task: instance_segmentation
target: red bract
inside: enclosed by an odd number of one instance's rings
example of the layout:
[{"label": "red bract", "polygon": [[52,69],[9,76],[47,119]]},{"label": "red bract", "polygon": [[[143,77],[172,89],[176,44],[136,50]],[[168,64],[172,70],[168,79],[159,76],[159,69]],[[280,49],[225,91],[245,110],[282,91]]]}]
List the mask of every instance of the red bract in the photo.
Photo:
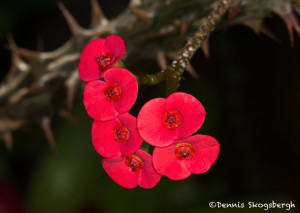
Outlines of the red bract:
[{"label": "red bract", "polygon": [[161,176],[157,173],[153,167],[151,155],[139,149],[137,152],[131,155],[127,156],[119,156],[111,158],[106,158],[102,160],[103,167],[109,176],[117,183],[123,187],[128,188],[133,188],[138,185],[144,188],[151,188],[155,186],[160,180]]},{"label": "red bract", "polygon": [[130,155],[134,153],[138,150],[141,145],[143,141],[139,134],[137,130],[136,123],[136,118],[128,113],[124,113],[117,116],[117,117],[111,120],[107,121],[99,121],[95,120],[92,127],[92,138],[93,144],[97,152],[101,155],[105,157],[114,157],[120,155]]},{"label": "red bract", "polygon": [[85,87],[84,92],[84,104],[86,109],[89,116],[97,120],[105,121],[116,117],[120,113],[128,112],[133,105],[137,97],[138,89],[138,85],[136,77],[131,73],[127,70],[122,68],[111,68],[104,73],[103,77],[106,82],[98,80],[92,81],[88,83]]},{"label": "red bract", "polygon": [[186,178],[192,173],[196,174],[200,174],[208,171],[211,166],[216,160],[220,150],[218,141],[211,136],[203,135],[194,135],[178,141],[166,147],[156,147],[153,152],[153,165],[157,172],[170,178],[174,180],[178,180]]},{"label": "red bract", "polygon": [[160,98],[152,99],[143,106],[138,115],[137,120],[137,124],[139,132],[142,138],[147,142],[152,145],[157,146],[167,146],[171,144],[176,140],[187,137],[197,131],[202,125],[204,121],[206,113],[201,103],[194,97],[186,93],[178,92],[179,93],[174,93],[167,98],[168,99]]},{"label": "red bract", "polygon": [[122,58],[126,54],[126,50],[124,42],[121,37],[113,35],[109,35],[106,39],[97,39],[92,41],[86,45],[82,52],[78,68],[80,77],[84,81],[90,81],[95,80],[101,77],[105,71]]}]

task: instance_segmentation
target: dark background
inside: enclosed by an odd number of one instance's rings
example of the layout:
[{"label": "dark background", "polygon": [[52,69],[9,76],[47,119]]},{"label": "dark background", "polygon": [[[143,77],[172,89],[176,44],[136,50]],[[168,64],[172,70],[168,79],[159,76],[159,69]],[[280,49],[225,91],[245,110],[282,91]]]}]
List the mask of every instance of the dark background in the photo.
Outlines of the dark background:
[{"label": "dark background", "polygon": [[[211,201],[231,203],[254,201],[262,203],[274,201],[278,203],[293,201],[296,205],[295,213],[299,207],[297,200],[300,196],[300,139],[299,135],[300,107],[300,86],[299,82],[300,52],[300,39],[296,36],[294,48],[290,44],[287,31],[283,21],[275,15],[264,21],[282,42],[277,43],[264,36],[259,36],[245,26],[234,26],[224,30],[215,32],[210,39],[211,56],[208,61],[200,50],[193,58],[192,63],[201,78],[198,82],[185,72],[179,91],[188,92],[200,100],[208,113],[204,124],[198,133],[212,135],[221,143],[221,152],[216,162],[206,174],[194,175],[182,181],[171,181],[164,177],[156,187],[147,190],[139,188],[130,190],[120,187],[107,176],[101,166],[101,157],[96,154],[92,145],[89,131],[62,118],[56,118],[53,123],[54,132],[57,143],[57,153],[51,150],[40,128],[34,125],[14,133],[15,144],[13,152],[8,152],[2,142],[0,146],[0,213],[35,212],[43,213],[54,212],[109,212],[251,212],[257,212],[257,209],[210,209],[207,204]],[[10,52],[5,48],[6,40],[5,33],[11,33],[19,46],[35,50],[42,42],[44,50],[53,50],[65,42],[71,35],[54,0],[41,1],[37,0],[12,0],[2,2],[0,8],[0,79],[4,77],[10,65]],[[90,19],[90,5],[88,1],[78,0],[64,0],[64,4],[84,27],[87,27]],[[162,96],[164,85],[151,86],[140,86],[138,101],[131,112],[135,117],[142,105],[151,98]],[[99,1],[109,19],[115,16],[126,7],[127,1]],[[77,102],[74,110],[89,126],[92,121],[88,118],[81,102]],[[285,212],[281,209],[271,209],[270,212]]]}]

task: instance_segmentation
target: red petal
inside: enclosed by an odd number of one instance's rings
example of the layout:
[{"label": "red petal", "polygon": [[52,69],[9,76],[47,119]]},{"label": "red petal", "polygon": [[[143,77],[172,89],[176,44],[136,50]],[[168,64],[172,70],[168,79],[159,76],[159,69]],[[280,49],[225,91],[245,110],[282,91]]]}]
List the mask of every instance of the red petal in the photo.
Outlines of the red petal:
[{"label": "red petal", "polygon": [[114,157],[120,155],[120,148],[121,144],[114,141],[113,130],[116,125],[120,123],[115,117],[114,119],[107,121],[99,121],[95,120],[93,123],[92,130],[92,139],[94,147],[99,154],[104,157]]},{"label": "red petal", "polygon": [[121,68],[112,68],[108,70],[103,74],[105,81],[110,82],[117,83],[121,88],[121,96],[119,100],[115,103],[114,102],[114,107],[119,113],[123,113],[129,111],[130,109],[134,104],[136,100],[138,91],[138,85],[136,77],[130,72],[128,70]]},{"label": "red petal", "polygon": [[103,49],[103,53],[110,52],[114,57],[114,62],[108,67],[110,67],[115,63],[121,59],[126,53],[126,49],[125,44],[122,38],[118,36],[114,35],[109,35],[105,40],[104,48]]},{"label": "red petal", "polygon": [[211,166],[216,160],[220,151],[219,144],[216,139],[210,136],[197,134],[199,135],[197,135],[191,136],[180,141],[180,143],[188,143],[194,146],[195,154],[192,158],[184,160],[187,167],[189,171],[196,174],[200,174],[205,172],[208,171]]},{"label": "red petal", "polygon": [[122,155],[130,155],[134,153],[139,149],[142,144],[143,141],[139,134],[137,130],[136,123],[136,118],[130,114],[129,113],[125,113],[123,114],[119,114],[118,118],[121,123],[125,125],[128,129],[130,133],[128,141],[127,141],[120,145]]},{"label": "red petal", "polygon": [[121,156],[116,156],[118,157],[108,158],[104,158],[102,161],[102,165],[107,174],[118,184],[126,188],[133,188],[137,186],[139,182],[140,172],[141,170],[133,172],[129,170],[131,169],[125,165],[125,159],[127,157]]},{"label": "red petal", "polygon": [[140,150],[139,149],[136,153],[136,155],[140,157],[142,160],[144,164],[141,174],[139,182],[139,185],[144,188],[151,188],[155,186],[160,181],[161,177],[156,171],[153,166],[152,159],[151,155],[144,151]]},{"label": "red petal", "polygon": [[143,106],[138,115],[137,120],[138,131],[143,139],[150,144],[156,146],[166,146],[172,144],[178,137],[178,129],[168,129],[163,126],[162,120],[162,116],[165,110],[166,104],[166,99],[161,98],[157,98],[149,101]]},{"label": "red petal", "polygon": [[104,91],[108,83],[97,80],[87,83],[84,89],[84,104],[88,114],[94,119],[103,121],[112,119],[118,115],[118,113],[114,108],[112,103],[108,102],[105,96]]},{"label": "red petal", "polygon": [[175,146],[173,143],[172,145],[165,147],[155,147],[154,151],[153,152],[153,163],[154,167],[159,174],[164,175],[173,180],[178,180],[187,178],[191,173],[188,171],[185,165],[183,160],[178,160],[175,155],[174,150]]},{"label": "red petal", "polygon": [[181,115],[182,119],[182,121],[181,125],[177,128],[179,132],[178,137],[179,138],[184,138],[196,132],[202,125],[204,121],[206,113],[203,106],[196,98],[189,94],[180,92],[176,92],[178,93],[174,93],[167,98],[166,102],[166,106],[167,110],[171,109],[175,109],[179,111]]},{"label": "red petal", "polygon": [[105,39],[97,39],[88,43],[83,50],[81,54],[79,65],[78,67],[79,73],[80,78],[84,81],[89,81],[98,79],[101,75],[101,72],[99,71],[97,63],[95,61],[96,56],[97,56],[102,53],[102,50],[104,45]]}]

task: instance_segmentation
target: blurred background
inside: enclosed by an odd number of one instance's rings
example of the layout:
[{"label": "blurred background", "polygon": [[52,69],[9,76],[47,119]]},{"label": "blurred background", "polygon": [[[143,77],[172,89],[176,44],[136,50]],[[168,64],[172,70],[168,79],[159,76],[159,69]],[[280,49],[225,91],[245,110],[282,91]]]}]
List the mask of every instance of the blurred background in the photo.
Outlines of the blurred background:
[{"label": "blurred background", "polygon": [[[210,59],[206,58],[200,49],[192,59],[192,64],[200,77],[198,81],[192,78],[188,73],[184,73],[184,78],[178,90],[190,93],[200,100],[208,113],[204,124],[198,133],[210,135],[218,139],[221,145],[221,152],[216,162],[209,171],[201,175],[192,175],[185,180],[173,181],[163,177],[156,187],[146,190],[138,187],[130,190],[120,187],[107,176],[101,165],[101,158],[95,151],[91,142],[90,129],[92,120],[87,116],[80,98],[73,110],[88,126],[87,130],[63,118],[57,117],[52,123],[58,151],[52,151],[39,125],[32,125],[14,133],[14,149],[8,152],[4,144],[0,142],[0,213],[20,213],[24,212],[37,213],[78,213],[159,212],[260,212],[259,209],[210,209],[207,204],[211,201],[231,203],[254,201],[262,203],[274,201],[279,203],[293,201],[297,207],[292,212],[299,210],[300,184],[300,138],[299,134],[300,120],[300,71],[300,39],[295,35],[295,45],[291,46],[286,28],[283,21],[275,15],[265,20],[266,24],[282,42],[278,43],[264,36],[259,36],[245,26],[236,26],[214,32],[210,39]],[[9,0],[0,3],[0,78],[2,81],[11,64],[10,53],[5,47],[7,43],[5,33],[11,33],[19,46],[30,49],[42,48],[47,51],[52,50],[63,44],[70,36],[69,30],[55,0]],[[165,96],[165,87],[164,83],[153,86],[140,86],[137,103],[130,112],[136,116],[144,103],[152,98]],[[77,19],[81,25],[87,27],[90,20],[90,3],[82,0],[63,0],[64,4]],[[102,1],[100,3],[108,18],[114,17],[126,7],[127,1]],[[144,66],[155,71],[160,70],[153,61],[142,62],[129,69],[135,73]],[[270,212],[283,212],[283,209],[271,209]]]}]

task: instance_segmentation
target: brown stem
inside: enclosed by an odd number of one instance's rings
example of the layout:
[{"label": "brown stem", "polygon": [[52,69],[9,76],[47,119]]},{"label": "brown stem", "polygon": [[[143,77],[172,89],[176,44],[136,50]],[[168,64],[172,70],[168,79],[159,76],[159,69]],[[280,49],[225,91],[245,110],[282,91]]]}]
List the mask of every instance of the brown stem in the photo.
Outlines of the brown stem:
[{"label": "brown stem", "polygon": [[192,57],[198,49],[207,38],[211,32],[215,29],[216,25],[221,19],[221,18],[225,13],[232,2],[232,0],[219,0],[215,2],[214,9],[204,22],[203,24],[194,35],[193,37],[189,38],[186,44],[181,51],[177,58],[164,70],[158,73],[150,75],[139,76],[139,83],[144,84],[151,85],[156,84],[164,80],[167,80],[167,95],[168,95],[176,91],[178,87],[183,73],[190,61]]}]

